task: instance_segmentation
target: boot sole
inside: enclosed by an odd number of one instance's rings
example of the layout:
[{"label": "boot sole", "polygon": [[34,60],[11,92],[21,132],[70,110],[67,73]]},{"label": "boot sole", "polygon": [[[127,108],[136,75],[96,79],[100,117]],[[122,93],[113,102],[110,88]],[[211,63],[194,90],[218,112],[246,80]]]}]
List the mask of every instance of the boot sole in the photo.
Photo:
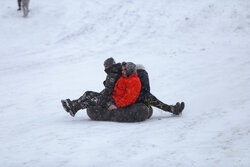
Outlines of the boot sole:
[{"label": "boot sole", "polygon": [[[172,114],[179,116],[177,115],[181,115],[183,110],[185,107],[185,103],[183,102],[179,103],[178,101],[178,112]],[[177,104],[176,103],[176,105],[177,105]]]},{"label": "boot sole", "polygon": [[65,111],[68,112],[69,112],[69,108],[67,106],[66,102],[63,100],[61,100],[62,105]]},{"label": "boot sole", "polygon": [[181,102],[180,107],[180,113],[178,114],[182,114],[182,110],[183,111],[185,107],[185,103],[183,102]]},{"label": "boot sole", "polygon": [[62,105],[66,112],[67,112],[73,117],[76,115],[72,112],[74,111],[71,111],[69,107],[69,102],[68,104],[67,100],[61,100]]},{"label": "boot sole", "polygon": [[75,113],[69,108],[73,107],[71,106],[70,105],[67,99],[66,102],[65,102],[67,106],[69,109],[68,111],[73,118],[75,115]]}]

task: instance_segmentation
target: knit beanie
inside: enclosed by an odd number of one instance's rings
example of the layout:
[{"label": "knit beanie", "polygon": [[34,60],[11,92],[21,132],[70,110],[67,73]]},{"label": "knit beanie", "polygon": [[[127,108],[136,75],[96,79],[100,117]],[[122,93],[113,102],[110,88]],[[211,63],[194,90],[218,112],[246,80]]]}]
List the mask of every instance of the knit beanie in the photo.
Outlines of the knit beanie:
[{"label": "knit beanie", "polygon": [[137,73],[136,65],[135,64],[131,62],[127,62],[125,66],[127,75],[128,77],[132,74]]},{"label": "knit beanie", "polygon": [[106,66],[110,66],[109,67],[113,65],[114,63],[115,65],[115,62],[113,58],[111,57],[109,58],[104,61],[104,65]]}]

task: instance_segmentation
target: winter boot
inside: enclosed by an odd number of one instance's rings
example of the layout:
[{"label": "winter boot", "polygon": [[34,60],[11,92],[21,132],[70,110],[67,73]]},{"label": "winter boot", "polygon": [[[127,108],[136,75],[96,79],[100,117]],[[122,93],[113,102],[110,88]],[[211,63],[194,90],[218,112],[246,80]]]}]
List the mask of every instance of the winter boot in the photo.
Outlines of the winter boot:
[{"label": "winter boot", "polygon": [[180,115],[182,112],[185,106],[184,102],[179,103],[178,101],[176,104],[177,105],[171,106],[170,105],[171,111],[174,115]]},{"label": "winter boot", "polygon": [[66,100],[68,99],[64,100],[61,100],[62,105],[65,111],[68,112],[69,112],[70,109],[67,105]]},{"label": "winter boot", "polygon": [[65,99],[67,100],[62,100],[62,103],[65,110],[70,113],[70,114],[73,118],[77,112],[78,111],[81,109],[81,105],[79,104],[77,100],[70,101],[72,100],[69,99]]},{"label": "winter boot", "polygon": [[181,102],[180,111],[181,114],[182,112],[185,107],[185,103],[183,102]]}]

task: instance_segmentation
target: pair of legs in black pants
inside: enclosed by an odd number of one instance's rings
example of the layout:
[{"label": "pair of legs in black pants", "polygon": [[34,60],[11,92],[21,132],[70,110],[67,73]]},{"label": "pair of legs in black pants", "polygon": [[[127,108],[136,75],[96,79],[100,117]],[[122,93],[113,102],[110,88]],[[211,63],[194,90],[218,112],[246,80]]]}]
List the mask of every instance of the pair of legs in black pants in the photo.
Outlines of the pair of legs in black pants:
[{"label": "pair of legs in black pants", "polygon": [[112,101],[114,101],[112,97],[111,96],[107,97],[102,96],[102,94],[96,92],[90,91],[86,91],[79,99],[73,100],[71,101],[70,99],[62,100],[61,101],[63,106],[66,111],[70,113],[70,115],[74,117],[78,110],[79,111],[81,109],[85,109],[91,106],[95,106],[99,105],[105,107],[107,106],[108,102],[113,103],[115,103]]},{"label": "pair of legs in black pants", "polygon": [[61,101],[63,106],[66,111],[70,113],[70,115],[74,117],[77,112],[81,109],[87,109],[87,113],[91,119],[96,120],[110,121],[125,122],[135,122],[142,121],[148,118],[152,115],[152,110],[151,105],[158,108],[172,113],[176,115],[180,114],[184,108],[184,103],[176,103],[176,105],[168,105],[162,102],[149,92],[139,97],[136,103],[140,104],[132,105],[128,106],[114,110],[109,111],[107,108],[112,104],[116,104],[114,100],[111,96],[105,97],[101,94],[96,92],[91,91],[86,91],[79,99],[73,100],[67,99]]},{"label": "pair of legs in black pants", "polygon": [[162,102],[158,99],[152,94],[149,92],[147,92],[142,95],[141,94],[137,100],[137,102],[139,102],[143,103],[147,105],[156,107],[160,109],[174,114],[177,115],[181,114],[181,113],[183,110],[185,106],[184,102],[179,103],[178,101],[176,104],[177,105],[168,105]]}]

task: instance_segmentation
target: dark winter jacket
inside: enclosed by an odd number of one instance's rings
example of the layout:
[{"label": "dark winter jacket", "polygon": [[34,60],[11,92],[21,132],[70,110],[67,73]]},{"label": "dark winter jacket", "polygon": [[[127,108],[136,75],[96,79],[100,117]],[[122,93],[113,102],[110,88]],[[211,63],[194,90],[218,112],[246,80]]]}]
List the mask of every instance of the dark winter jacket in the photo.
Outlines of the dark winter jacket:
[{"label": "dark winter jacket", "polygon": [[140,80],[137,75],[137,73],[133,73],[135,74],[131,74],[129,77],[125,77],[121,76],[117,82],[115,86],[114,91],[111,96],[112,96],[115,101],[116,104],[118,108],[122,107],[135,103],[135,102],[139,95],[141,88],[141,84]]},{"label": "dark winter jacket", "polygon": [[141,89],[140,94],[138,98],[137,102],[141,102],[141,101],[146,94],[149,93],[150,93],[150,85],[147,71],[144,68],[140,67],[137,66],[137,72],[139,79],[140,77],[141,85]]},{"label": "dark winter jacket", "polygon": [[105,70],[105,71],[107,74],[106,79],[103,83],[105,87],[106,88],[102,90],[101,93],[103,96],[107,96],[111,95],[111,94],[113,91],[116,83],[119,78],[120,78],[121,74],[121,63],[119,63],[112,65],[112,66]]}]

